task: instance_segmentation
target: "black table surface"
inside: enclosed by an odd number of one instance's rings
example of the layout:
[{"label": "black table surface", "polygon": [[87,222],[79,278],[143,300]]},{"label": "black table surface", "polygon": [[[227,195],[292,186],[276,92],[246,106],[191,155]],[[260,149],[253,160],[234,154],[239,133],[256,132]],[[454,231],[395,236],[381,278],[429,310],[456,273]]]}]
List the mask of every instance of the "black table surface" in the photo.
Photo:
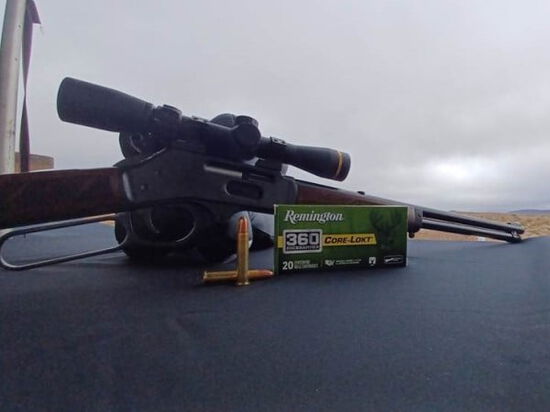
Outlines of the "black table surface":
[{"label": "black table surface", "polygon": [[[408,267],[402,268],[283,275],[240,288],[230,284],[201,285],[202,266],[177,263],[143,266],[129,263],[123,254],[108,255],[22,272],[0,271],[0,410],[104,411],[225,410],[306,410],[546,410],[550,409],[550,237],[529,239],[521,243],[409,241]],[[95,224],[66,234],[45,233],[10,241],[14,253],[94,247],[112,237],[112,228]],[[272,250],[252,253],[252,268],[272,268]]]}]

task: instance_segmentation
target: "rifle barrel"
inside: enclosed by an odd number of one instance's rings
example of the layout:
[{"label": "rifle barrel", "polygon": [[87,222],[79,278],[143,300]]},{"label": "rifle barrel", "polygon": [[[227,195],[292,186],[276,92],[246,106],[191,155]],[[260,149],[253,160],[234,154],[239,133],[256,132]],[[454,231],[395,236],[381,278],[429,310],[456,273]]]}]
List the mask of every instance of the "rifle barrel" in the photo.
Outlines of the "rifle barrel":
[{"label": "rifle barrel", "polygon": [[484,219],[467,216],[451,212],[446,212],[434,209],[419,207],[423,212],[423,217],[429,219],[441,220],[451,222],[467,225],[477,226],[478,227],[496,230],[510,230],[515,231],[519,234],[524,233],[524,227],[516,223],[506,223],[496,222]]},{"label": "rifle barrel", "polygon": [[496,239],[514,243],[521,241],[520,233],[523,233],[523,227],[521,232],[513,230],[508,231],[508,227],[501,229],[490,229],[468,225],[464,225],[441,221],[436,221],[424,218],[422,222],[422,228],[426,229],[466,235],[474,235]]},{"label": "rifle barrel", "polygon": [[470,235],[477,235],[512,242],[522,241],[520,235],[525,232],[523,226],[518,224],[497,222],[424,207],[374,196],[366,195],[361,192],[353,192],[303,181],[296,181],[298,188],[297,203],[304,204],[381,205],[393,205],[406,206],[414,213],[409,213],[409,233],[414,234],[421,228]]}]

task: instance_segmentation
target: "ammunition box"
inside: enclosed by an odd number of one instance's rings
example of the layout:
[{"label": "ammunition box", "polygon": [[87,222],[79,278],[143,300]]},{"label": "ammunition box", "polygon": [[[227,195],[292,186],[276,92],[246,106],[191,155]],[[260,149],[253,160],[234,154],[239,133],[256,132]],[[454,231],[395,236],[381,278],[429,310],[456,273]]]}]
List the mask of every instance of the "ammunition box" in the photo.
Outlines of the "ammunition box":
[{"label": "ammunition box", "polygon": [[407,262],[407,206],[352,206],[286,205],[275,205],[275,273],[289,273],[310,270],[332,270],[405,266]]}]

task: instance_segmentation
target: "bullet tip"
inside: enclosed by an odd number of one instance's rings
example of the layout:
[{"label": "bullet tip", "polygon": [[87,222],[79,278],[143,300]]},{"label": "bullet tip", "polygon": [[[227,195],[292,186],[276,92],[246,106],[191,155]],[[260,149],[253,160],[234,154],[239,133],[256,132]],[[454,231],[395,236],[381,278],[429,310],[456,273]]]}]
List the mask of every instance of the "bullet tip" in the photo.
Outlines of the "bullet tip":
[{"label": "bullet tip", "polygon": [[248,219],[247,219],[244,217],[240,217],[239,220],[239,226],[238,233],[247,233],[248,231]]}]

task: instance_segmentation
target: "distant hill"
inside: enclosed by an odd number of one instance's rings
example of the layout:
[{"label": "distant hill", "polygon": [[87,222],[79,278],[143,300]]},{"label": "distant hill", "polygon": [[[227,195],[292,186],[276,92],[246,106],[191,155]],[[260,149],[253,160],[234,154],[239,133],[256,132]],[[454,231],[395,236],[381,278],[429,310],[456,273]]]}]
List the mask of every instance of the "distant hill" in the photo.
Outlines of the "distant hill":
[{"label": "distant hill", "polygon": [[550,214],[550,210],[532,209],[522,209],[520,210],[511,211],[508,213],[520,214],[533,215],[546,214]]}]

